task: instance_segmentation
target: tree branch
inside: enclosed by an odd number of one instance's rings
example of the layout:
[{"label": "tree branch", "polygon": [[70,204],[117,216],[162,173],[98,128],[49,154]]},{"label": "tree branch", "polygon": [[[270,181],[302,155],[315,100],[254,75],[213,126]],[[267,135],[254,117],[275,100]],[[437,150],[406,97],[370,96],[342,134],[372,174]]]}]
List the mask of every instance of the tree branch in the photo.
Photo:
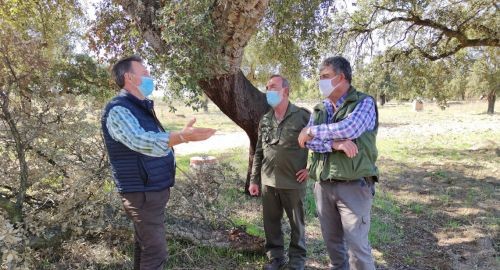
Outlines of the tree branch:
[{"label": "tree branch", "polygon": [[128,14],[133,17],[137,25],[141,32],[144,37],[152,47],[158,54],[165,54],[170,50],[162,38],[161,27],[157,23],[155,19],[158,13],[162,7],[162,1],[156,0],[151,1],[145,0],[138,1],[122,0],[112,0],[121,5]]},{"label": "tree branch", "polygon": [[[422,56],[432,61],[452,55],[462,49],[468,47],[480,47],[484,46],[495,47],[500,47],[500,40],[495,30],[490,29],[483,25],[474,25],[474,30],[486,33],[483,37],[470,38],[467,33],[472,26],[463,27],[479,15],[483,9],[478,9],[474,8],[474,12],[458,25],[457,29],[452,29],[444,24],[432,19],[424,18],[412,11],[401,8],[381,6],[375,5],[368,23],[364,25],[354,22],[356,25],[346,31],[358,34],[353,36],[354,41],[360,39],[362,45],[369,34],[379,29],[386,28],[392,24],[397,23],[410,23],[410,27],[407,27],[402,38],[398,38],[395,43],[391,45],[389,51],[407,39],[409,33],[414,26],[421,26],[414,34],[413,42],[409,42],[412,48],[400,51],[392,55],[391,62],[400,55],[408,55],[417,50]],[[418,32],[423,27],[432,29],[438,32],[437,36],[426,44],[420,45],[416,45],[415,38]],[[370,26],[374,20],[372,16],[380,11],[385,11],[393,13],[394,17],[386,19],[375,25]],[[449,42],[455,39],[459,44],[452,46],[446,45],[446,50],[442,52],[431,52],[442,42]],[[360,46],[357,42],[356,47]]]}]

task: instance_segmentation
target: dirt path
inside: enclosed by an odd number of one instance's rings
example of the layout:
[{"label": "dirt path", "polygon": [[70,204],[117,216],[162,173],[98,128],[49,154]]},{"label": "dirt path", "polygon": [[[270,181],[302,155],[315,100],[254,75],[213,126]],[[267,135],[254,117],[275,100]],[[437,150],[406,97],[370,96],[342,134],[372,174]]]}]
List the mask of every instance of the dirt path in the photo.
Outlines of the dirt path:
[{"label": "dirt path", "polygon": [[217,151],[238,147],[247,147],[249,144],[249,140],[245,132],[236,132],[232,133],[217,133],[206,141],[198,142],[191,142],[187,144],[182,144],[175,147],[176,153],[178,155],[189,155],[195,153],[202,153],[216,150]]}]

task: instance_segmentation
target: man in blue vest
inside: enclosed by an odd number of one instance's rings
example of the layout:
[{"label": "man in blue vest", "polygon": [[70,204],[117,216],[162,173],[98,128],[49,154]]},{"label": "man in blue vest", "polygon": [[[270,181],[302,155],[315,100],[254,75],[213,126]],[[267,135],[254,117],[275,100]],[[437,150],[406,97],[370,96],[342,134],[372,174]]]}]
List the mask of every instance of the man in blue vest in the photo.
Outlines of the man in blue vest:
[{"label": "man in blue vest", "polygon": [[134,263],[134,269],[147,270],[158,270],[163,269],[167,258],[167,254],[164,221],[164,210],[170,194],[170,187],[174,186],[175,170],[175,157],[171,147],[178,144],[208,139],[215,133],[214,129],[193,127],[195,119],[188,122],[184,129],[177,132],[164,130],[155,113],[153,101],[147,98],[154,89],[154,82],[140,57],[132,56],[118,61],[113,67],[112,72],[116,83],[122,90],[109,102],[104,109],[101,122],[105,143],[111,165],[112,175],[118,191],[121,196],[124,208],[129,218],[133,221],[135,234]]},{"label": "man in blue vest", "polygon": [[374,183],[378,179],[376,138],[378,127],[378,116],[376,104],[372,97],[358,91],[351,85],[352,75],[350,63],[343,57],[338,56],[325,59],[320,67],[320,75],[319,90],[325,99],[315,107],[308,124],[299,135],[299,144],[313,151],[309,174],[310,178],[316,180],[314,192],[323,237],[326,244],[333,269],[341,269],[374,270],[375,267],[368,238],[368,234],[370,227],[370,215],[373,198],[375,192]]}]

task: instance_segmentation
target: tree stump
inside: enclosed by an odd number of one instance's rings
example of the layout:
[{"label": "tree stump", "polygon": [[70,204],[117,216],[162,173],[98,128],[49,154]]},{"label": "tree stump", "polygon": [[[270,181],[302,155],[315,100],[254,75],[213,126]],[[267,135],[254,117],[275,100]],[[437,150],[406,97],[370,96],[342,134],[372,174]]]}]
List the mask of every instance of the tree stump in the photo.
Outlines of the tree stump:
[{"label": "tree stump", "polygon": [[190,158],[190,167],[194,169],[198,169],[209,168],[214,166],[217,165],[217,158],[213,156],[196,156]]},{"label": "tree stump", "polygon": [[422,111],[423,109],[423,101],[415,100],[413,103],[413,107],[414,111]]}]

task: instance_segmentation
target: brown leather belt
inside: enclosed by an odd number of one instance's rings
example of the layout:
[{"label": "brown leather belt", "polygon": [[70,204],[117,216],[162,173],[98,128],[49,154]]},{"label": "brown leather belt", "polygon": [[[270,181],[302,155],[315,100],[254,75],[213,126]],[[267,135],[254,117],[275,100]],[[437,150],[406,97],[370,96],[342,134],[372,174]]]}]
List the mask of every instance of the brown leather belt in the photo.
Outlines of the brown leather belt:
[{"label": "brown leather belt", "polygon": [[341,183],[345,183],[349,182],[356,181],[363,179],[369,184],[371,185],[374,184],[375,180],[374,182],[373,177],[365,177],[361,178],[352,180],[345,180],[333,179],[329,179],[321,180],[321,182]]}]

